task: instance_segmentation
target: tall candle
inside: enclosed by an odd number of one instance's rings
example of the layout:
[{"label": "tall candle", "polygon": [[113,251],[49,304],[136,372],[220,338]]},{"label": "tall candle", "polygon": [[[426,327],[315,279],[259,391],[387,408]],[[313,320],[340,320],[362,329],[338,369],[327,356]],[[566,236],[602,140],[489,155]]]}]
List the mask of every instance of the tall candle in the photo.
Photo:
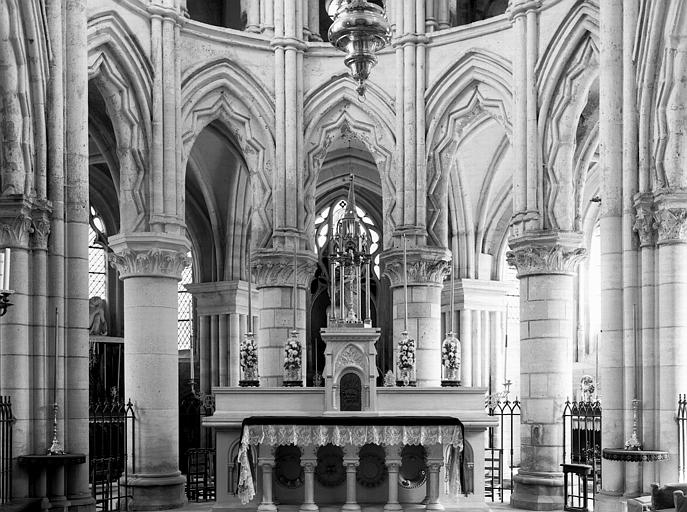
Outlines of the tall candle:
[{"label": "tall candle", "polygon": [[5,255],[4,252],[0,252],[0,288],[5,289],[5,285],[4,276],[5,275],[4,268]]},{"label": "tall candle", "polygon": [[10,248],[5,248],[4,255],[4,262],[3,285],[3,289],[10,290],[10,265],[11,259],[10,255],[11,251]]}]

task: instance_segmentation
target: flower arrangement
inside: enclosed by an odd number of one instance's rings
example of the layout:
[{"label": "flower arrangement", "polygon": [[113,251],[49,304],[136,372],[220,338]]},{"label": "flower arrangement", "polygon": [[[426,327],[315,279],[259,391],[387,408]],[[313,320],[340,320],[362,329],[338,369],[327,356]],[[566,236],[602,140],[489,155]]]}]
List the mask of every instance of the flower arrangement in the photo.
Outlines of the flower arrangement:
[{"label": "flower arrangement", "polygon": [[449,369],[455,369],[460,367],[461,360],[460,351],[459,340],[455,337],[453,333],[449,333],[442,344],[442,362],[443,366]]},{"label": "flower arrangement", "polygon": [[297,369],[301,368],[302,358],[302,346],[300,340],[292,333],[291,337],[287,341],[285,345],[284,364],[284,369],[289,370]]},{"label": "flower arrangement", "polygon": [[252,337],[247,337],[241,342],[240,349],[240,365],[243,370],[251,369],[257,367],[258,362],[257,355],[257,347],[255,341]]},{"label": "flower arrangement", "polygon": [[402,337],[399,341],[398,364],[399,370],[410,370],[414,368],[415,364],[415,340],[407,337],[407,332],[403,331]]}]

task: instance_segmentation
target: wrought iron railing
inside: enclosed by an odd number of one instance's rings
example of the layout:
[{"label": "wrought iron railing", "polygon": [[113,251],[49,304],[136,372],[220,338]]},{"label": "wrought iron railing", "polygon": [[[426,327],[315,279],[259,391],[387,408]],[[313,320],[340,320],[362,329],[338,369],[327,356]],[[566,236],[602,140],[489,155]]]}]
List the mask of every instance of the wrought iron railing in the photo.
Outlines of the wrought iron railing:
[{"label": "wrought iron railing", "polygon": [[0,503],[6,503],[12,499],[12,436],[13,425],[15,420],[12,411],[11,400],[9,396],[2,396],[0,399]]},{"label": "wrought iron railing", "polygon": [[678,477],[680,482],[684,482],[687,481],[687,394],[683,395],[678,395],[677,413],[676,417],[678,430]]},{"label": "wrought iron railing", "polygon": [[504,502],[504,495],[512,490],[512,481],[519,465],[519,453],[520,427],[521,405],[518,399],[511,401],[507,398],[498,397],[487,401],[486,408],[489,415],[498,418],[499,422],[497,426],[488,428],[488,443],[485,449],[485,498],[493,501]]},{"label": "wrought iron railing", "polygon": [[[564,405],[563,416],[563,463],[571,467],[576,465],[580,466],[579,471],[574,472],[575,478],[571,474],[570,485],[565,488],[565,510],[581,510],[593,507],[595,495],[601,488],[601,447],[602,409],[599,401],[573,401],[567,400]],[[590,466],[590,471],[583,470],[582,466]]]},{"label": "wrought iron railing", "polygon": [[[89,404],[89,469],[91,492],[96,504],[96,511],[106,511],[127,510],[128,501],[131,497],[128,493],[128,481],[129,471],[135,472],[135,416],[131,400],[126,403],[116,400]],[[131,446],[127,443],[129,435],[132,440]]]}]

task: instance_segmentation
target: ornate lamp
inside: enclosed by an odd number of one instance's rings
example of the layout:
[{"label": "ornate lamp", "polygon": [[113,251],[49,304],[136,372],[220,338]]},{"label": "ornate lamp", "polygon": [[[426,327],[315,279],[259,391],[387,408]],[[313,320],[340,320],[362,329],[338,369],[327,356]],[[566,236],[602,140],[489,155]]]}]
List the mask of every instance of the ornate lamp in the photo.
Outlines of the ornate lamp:
[{"label": "ornate lamp", "polygon": [[328,13],[333,20],[328,32],[329,42],[338,49],[347,53],[344,63],[350,69],[352,77],[358,84],[356,88],[359,95],[363,97],[366,89],[365,82],[369,76],[371,70],[377,62],[376,52],[384,48],[390,39],[390,26],[385,14],[384,8],[364,0],[332,0],[328,8]]}]

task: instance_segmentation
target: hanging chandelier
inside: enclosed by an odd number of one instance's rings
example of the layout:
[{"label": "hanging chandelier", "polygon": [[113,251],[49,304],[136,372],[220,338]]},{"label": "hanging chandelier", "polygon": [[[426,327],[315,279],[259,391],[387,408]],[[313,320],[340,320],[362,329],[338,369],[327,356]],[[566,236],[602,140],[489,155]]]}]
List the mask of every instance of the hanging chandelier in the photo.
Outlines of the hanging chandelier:
[{"label": "hanging chandelier", "polygon": [[328,7],[328,13],[333,20],[328,32],[329,40],[334,47],[347,53],[344,63],[350,70],[353,78],[357,84],[356,90],[360,97],[364,97],[366,87],[365,82],[368,78],[371,70],[377,62],[376,52],[384,48],[390,39],[390,26],[385,14],[384,8],[364,0],[332,0]]}]

